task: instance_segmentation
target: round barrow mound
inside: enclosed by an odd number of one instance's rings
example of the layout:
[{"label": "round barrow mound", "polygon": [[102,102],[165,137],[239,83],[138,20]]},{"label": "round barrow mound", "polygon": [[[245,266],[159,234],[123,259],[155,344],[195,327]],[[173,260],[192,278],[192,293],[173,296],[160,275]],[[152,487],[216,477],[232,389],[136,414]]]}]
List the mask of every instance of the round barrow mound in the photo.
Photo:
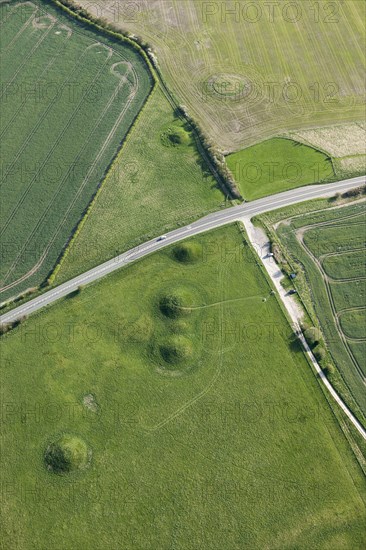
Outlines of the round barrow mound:
[{"label": "round barrow mound", "polygon": [[202,252],[200,247],[197,243],[190,242],[186,243],[181,243],[175,247],[173,253],[176,260],[182,263],[192,263],[196,262],[200,259]]},{"label": "round barrow mound", "polygon": [[183,288],[178,288],[162,296],[159,301],[159,309],[163,315],[172,319],[176,319],[190,314],[191,312],[190,306],[194,303],[193,296],[189,289],[187,289]]},{"label": "round barrow mound", "polygon": [[79,437],[69,434],[65,434],[57,439],[48,446],[45,452],[45,462],[48,469],[53,472],[59,474],[65,474],[83,470],[89,466],[91,453],[85,441]]},{"label": "round barrow mound", "polygon": [[174,367],[175,365],[179,365],[183,362],[191,358],[193,353],[193,349],[191,341],[186,338],[182,336],[173,336],[168,338],[162,343],[160,344],[159,349],[161,355],[164,360],[170,367]]},{"label": "round barrow mound", "polygon": [[176,147],[182,145],[189,145],[190,141],[190,136],[188,132],[183,128],[179,126],[173,126],[165,130],[161,135],[161,140],[163,144],[167,147]]}]

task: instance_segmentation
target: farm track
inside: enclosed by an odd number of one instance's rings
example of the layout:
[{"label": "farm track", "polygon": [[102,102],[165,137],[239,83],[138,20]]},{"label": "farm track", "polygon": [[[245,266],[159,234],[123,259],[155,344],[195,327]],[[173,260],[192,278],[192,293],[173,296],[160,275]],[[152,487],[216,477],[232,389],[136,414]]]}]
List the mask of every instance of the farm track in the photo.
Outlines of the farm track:
[{"label": "farm track", "polygon": [[136,247],[90,270],[85,274],[79,276],[67,282],[22,306],[15,309],[1,317],[0,322],[7,322],[33,311],[45,305],[49,298],[51,302],[76,290],[79,285],[98,279],[140,257],[144,256],[173,242],[177,242],[188,237],[241,219],[243,215],[252,216],[315,198],[331,196],[338,191],[350,189],[361,186],[365,181],[364,176],[348,180],[328,184],[307,186],[255,201],[232,207],[220,212],[216,212],[186,226],[169,233],[167,241],[159,242],[154,239]]},{"label": "farm track", "polygon": [[[10,165],[3,178],[3,183],[11,172],[19,158],[26,148],[32,138],[44,121],[57,101],[57,96],[55,96],[48,106],[46,110],[38,120],[37,123],[30,133],[24,141],[20,149],[16,155],[13,161]],[[83,99],[85,99],[87,92],[85,92],[83,97],[69,118],[65,126],[62,130],[52,148],[48,151],[47,155],[40,168],[39,171],[44,167],[47,161],[72,122],[77,111],[81,104]],[[98,44],[93,44],[86,49],[78,60],[72,72],[62,85],[60,89],[62,92],[70,82],[73,75],[78,69],[86,51],[90,48],[98,46]],[[36,176],[31,181],[30,186],[35,182]],[[25,195],[28,191],[30,187],[25,190]],[[104,67],[100,68],[101,73]],[[93,78],[90,83],[94,81]],[[0,235],[3,234],[1,230]],[[111,56],[111,51],[109,56]]]},{"label": "farm track", "polygon": [[[337,280],[330,278],[323,269],[322,263],[312,252],[307,246],[304,241],[304,236],[306,230],[313,229],[317,227],[331,226],[336,227],[337,223],[320,222],[319,224],[315,224],[301,228],[295,232],[297,240],[307,254],[317,266],[321,277],[325,285],[327,295],[331,308],[337,332],[350,359],[362,383],[366,386],[366,378],[361,368],[353,354],[347,341],[352,340],[344,334],[339,319],[330,286],[330,281],[334,281],[338,283],[345,282],[351,282],[355,280],[354,278],[337,279]],[[359,216],[359,214],[340,218],[343,220],[347,218],[350,219]],[[343,312],[349,311],[346,308]]]},{"label": "farm track", "polygon": [[[25,96],[24,98],[8,123],[0,133],[0,140],[2,140],[4,136],[9,129],[14,123],[14,122],[22,111],[27,102],[27,98]],[[35,85],[38,85],[41,81],[42,78],[46,75],[49,70],[54,64],[59,57],[64,53],[64,49],[60,48],[57,53],[47,64],[43,69],[37,80],[35,81]],[[64,48],[66,48],[67,42],[70,39],[71,35],[69,33],[64,41]]]},{"label": "farm track", "polygon": [[[134,98],[137,92],[138,86],[138,76],[133,72],[133,68],[130,67],[137,80],[134,88],[130,94],[129,98],[116,121],[112,129],[106,139],[97,156],[94,160],[87,174],[66,211],[63,218],[56,229],[53,237],[49,242],[46,248],[42,254],[39,260],[30,271],[21,278],[6,286],[0,289],[0,291],[10,289],[28,278],[37,271],[42,264],[53,243],[67,218],[69,213],[75,204],[88,182],[90,177],[95,169],[124,117],[126,112]],[[107,112],[123,86],[128,80],[126,75],[120,77],[120,81],[111,97],[107,103],[84,143],[76,158],[76,162],[79,160],[91,137],[104,118]],[[16,267],[16,264],[21,257],[28,244],[52,207],[55,199],[58,194],[63,188],[69,174],[66,173],[59,186],[33,231],[29,236],[28,240],[24,244],[11,268],[5,276],[5,280],[10,275],[12,270]]]},{"label": "farm track", "polygon": [[[37,70],[43,53],[46,37],[52,51],[52,59],[46,59],[34,82],[31,77],[32,91],[52,68],[54,74],[56,61],[61,58],[66,47],[70,48],[73,57],[71,66],[62,72],[59,78],[55,75],[58,87],[56,92],[46,96],[44,103],[36,106],[39,115],[31,112],[32,117],[28,123],[27,133],[18,133],[18,138],[9,149],[10,162],[4,162],[1,185],[8,195],[12,194],[16,201],[7,202],[9,210],[3,209],[3,222],[0,232],[5,242],[13,243],[9,230],[12,226],[16,226],[23,205],[30,205],[29,197],[33,198],[36,193],[35,183],[39,181],[45,192],[42,197],[45,208],[37,208],[36,217],[28,207],[30,223],[30,232],[20,231],[25,238],[14,242],[13,250],[15,254],[4,267],[5,275],[2,291],[16,287],[35,274],[41,266],[44,271],[44,263],[55,242],[60,246],[65,232],[65,243],[69,238],[70,234],[80,218],[81,211],[75,219],[75,208],[79,208],[81,199],[87,198],[86,207],[90,200],[85,194],[96,177],[96,169],[99,169],[101,159],[105,160],[112,143],[116,142],[119,129],[123,132],[127,122],[130,126],[130,118],[137,117],[131,110],[136,101],[143,104],[143,91],[151,88],[151,77],[135,54],[131,56],[127,51],[112,44],[101,42],[98,36],[86,33],[75,25],[75,29],[63,24],[63,18],[54,17],[46,11],[42,12],[47,19],[41,18],[36,33],[28,28],[40,12],[39,8],[31,14],[27,13],[27,30],[23,28],[23,48],[26,54],[21,59],[21,64],[16,66],[15,74],[9,75],[8,88],[30,62]],[[75,135],[77,131],[77,124],[71,125],[88,93],[88,87],[95,86],[97,82],[102,87],[102,73],[108,69],[108,63],[115,54],[114,64],[110,69],[107,91],[109,97],[103,103],[98,95],[98,109],[96,121],[89,120],[87,136],[83,140],[76,156],[72,159],[78,166],[84,159],[85,155],[95,147],[93,138],[99,129],[103,132],[100,144],[91,158],[85,160],[85,173],[81,174],[82,180],[78,185],[70,169],[71,161],[64,167],[68,169],[59,175],[62,179],[47,189],[45,180],[42,175],[53,160],[63,169],[62,161],[60,155],[54,156],[61,139],[64,143],[70,127]],[[21,169],[19,164],[23,159],[24,152],[29,151],[30,143],[36,147],[41,140],[40,129],[47,123],[60,96],[79,75],[83,68],[90,84],[83,87],[75,105],[68,105],[72,111],[62,118],[62,128],[50,129],[51,138],[48,142],[52,145],[46,152],[46,157],[34,161],[34,168],[25,181],[27,187],[22,190],[18,180],[15,189],[9,187],[13,172]],[[21,118],[27,105],[25,96],[18,102],[12,97],[8,105],[8,118],[1,132],[1,138],[5,140],[9,130],[14,131],[13,125],[22,126]],[[71,200],[65,203],[65,210],[54,216],[53,207],[61,203],[69,177],[71,177],[70,183],[75,189],[71,196]],[[19,268],[21,259],[28,249],[36,252],[35,265],[29,265],[33,252],[27,256],[25,273]],[[58,38],[63,42],[53,42],[50,33],[57,28],[66,30],[67,36]],[[40,237],[41,226],[53,221],[54,225],[52,233]],[[107,52],[105,61],[94,53],[89,59],[87,55],[92,48]],[[76,56],[77,43],[85,44],[84,50],[80,48],[80,55]],[[17,13],[15,5],[5,19],[9,23],[9,17]],[[128,67],[123,75],[117,67],[122,63]],[[73,149],[67,146],[67,156],[74,155]],[[121,139],[116,146],[117,150],[126,136],[121,134]],[[69,38],[73,35],[77,42],[70,45]],[[16,269],[17,275],[15,282],[10,279]],[[16,21],[10,25],[12,30],[17,30]],[[16,149],[15,154],[10,156],[12,148]],[[140,76],[145,88],[141,88]],[[100,186],[99,176],[96,189]],[[11,36],[7,26],[7,36]],[[73,224],[68,232],[68,224]],[[120,99],[124,103],[119,107]],[[85,119],[85,108],[82,117]],[[31,164],[33,159],[28,155]],[[30,47],[25,51],[27,43]],[[31,44],[32,39],[36,44]],[[24,24],[20,22],[22,29]]]},{"label": "farm track", "polygon": [[[154,2],[162,23],[161,30],[157,33],[154,21],[148,19],[148,8],[140,8],[147,17],[134,24],[120,20],[122,26],[131,32],[138,32],[155,47],[160,60],[161,70],[169,86],[199,121],[203,128],[224,151],[231,152],[302,126],[323,126],[362,118],[363,48],[364,31],[361,26],[364,11],[360,4],[349,0],[347,12],[338,15],[339,25],[333,25],[333,34],[329,32],[329,24],[326,17],[318,17],[314,30],[314,16],[305,2],[300,4],[304,16],[289,25],[277,19],[276,25],[264,16],[251,24],[233,16],[220,18],[220,3],[216,4],[215,14],[209,17],[210,25],[205,25],[200,4],[192,0],[186,0],[182,10],[180,0],[172,0],[169,6],[164,2]],[[205,86],[214,75],[236,75],[248,78],[254,89],[233,99],[205,92]],[[282,91],[290,83],[295,83],[300,92],[296,100],[286,100]],[[81,0],[81,5],[94,14],[98,12],[88,0]],[[272,81],[276,87],[273,98],[269,97],[266,87]],[[352,75],[349,70],[349,56],[352,56]],[[197,52],[201,62],[197,64]],[[303,65],[309,69],[304,73]]]},{"label": "farm track", "polygon": [[[210,382],[196,395],[185,403],[171,414],[158,423],[151,427],[147,426],[144,427],[146,431],[154,433],[162,428],[180,416],[189,408],[204,397],[214,386],[222,373],[224,365],[224,355],[226,351],[223,345],[222,339],[222,335],[220,335],[220,343],[216,343],[216,349],[211,351],[212,364],[216,362],[216,368],[215,368]],[[223,294],[225,291],[225,280],[226,282],[225,272],[229,269],[228,265],[221,264],[219,270],[218,275],[220,283],[219,284]],[[224,320],[224,300],[214,304],[219,306],[219,326],[223,326]]]},{"label": "farm track", "polygon": [[[249,219],[255,215],[273,210],[288,205],[318,197],[331,196],[337,191],[357,187],[366,181],[364,177],[326,185],[309,186],[294,190],[239,206],[221,212],[217,212],[187,226],[171,232],[163,242],[155,239],[133,249],[57,287],[1,316],[0,323],[8,323],[34,312],[74,292],[78,289],[80,285],[87,284],[99,279],[143,257],[174,243],[187,238],[236,221],[242,221],[244,216]],[[321,381],[364,439],[366,439],[366,432],[339,396],[327,379],[313,357],[312,361]],[[194,400],[200,399],[208,392],[222,372],[224,351],[223,349],[216,370],[210,383]],[[145,428],[153,432],[162,427],[181,414],[193,402],[189,402],[166,418],[157,425]],[[223,319],[224,303],[220,304],[221,319]],[[306,350],[306,342],[302,341]]]},{"label": "farm track", "polygon": [[30,59],[38,49],[54,27],[56,22],[55,19],[46,31],[40,38],[38,41],[30,51],[28,55],[24,58],[22,62],[14,74],[11,80],[7,82],[7,83],[2,92],[0,96],[1,100],[8,88],[12,85],[14,81]]}]

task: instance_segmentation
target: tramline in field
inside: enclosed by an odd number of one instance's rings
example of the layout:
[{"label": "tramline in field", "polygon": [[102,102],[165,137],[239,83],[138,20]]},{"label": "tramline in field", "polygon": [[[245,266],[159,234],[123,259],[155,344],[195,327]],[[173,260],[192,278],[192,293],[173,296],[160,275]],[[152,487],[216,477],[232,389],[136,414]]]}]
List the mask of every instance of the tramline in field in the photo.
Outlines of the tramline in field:
[{"label": "tramline in field", "polygon": [[31,2],[13,3],[1,11],[1,59],[2,69],[0,138],[2,142],[1,179],[0,190],[2,203],[0,222],[1,246],[1,265],[0,302],[30,287],[38,285],[46,278],[82,214],[103,178],[108,167],[152,87],[152,78],[144,60],[132,47],[80,26],[50,6]]},{"label": "tramline in field", "polygon": [[365,223],[365,204],[361,203],[331,210],[292,218],[290,224],[282,224],[277,228],[278,235],[296,263],[304,268],[311,295],[329,350],[351,393],[365,414],[366,404],[364,388],[366,381],[365,346],[366,337],[365,328],[365,294],[366,290],[365,247],[366,228]]}]

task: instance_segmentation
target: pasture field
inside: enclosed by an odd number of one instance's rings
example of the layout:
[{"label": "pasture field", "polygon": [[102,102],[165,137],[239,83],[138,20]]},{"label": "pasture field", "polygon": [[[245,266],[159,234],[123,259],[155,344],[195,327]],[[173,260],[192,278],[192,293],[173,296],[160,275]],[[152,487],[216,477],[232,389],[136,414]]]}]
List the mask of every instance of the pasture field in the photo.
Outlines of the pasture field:
[{"label": "pasture field", "polygon": [[1,244],[0,301],[16,295],[28,288],[36,286],[44,281],[104,176],[107,169],[152,88],[152,78],[146,63],[137,51],[131,46],[80,26],[48,3],[36,1],[2,3],[0,12],[2,85],[0,90],[2,105],[0,136],[2,144],[1,173]]},{"label": "pasture field", "polygon": [[5,548],[21,549],[51,547],[70,550],[88,547],[152,549],[316,548],[361,549],[365,544],[364,528],[366,489],[364,476],[298,344],[292,340],[289,325],[255,257],[236,225],[211,232],[156,253],[38,314],[3,337],[1,378],[2,434],[1,472],[6,482],[2,495],[2,538]]},{"label": "pasture field", "polygon": [[228,156],[227,163],[240,189],[242,196],[247,200],[253,200],[312,183],[332,181],[336,179],[330,158],[319,151],[289,139],[279,138],[273,138]]},{"label": "pasture field", "polygon": [[301,292],[307,292],[317,314],[329,350],[349,390],[365,415],[366,409],[366,399],[365,384],[366,374],[365,355],[362,353],[366,339],[365,329],[366,323],[366,295],[365,248],[366,237],[365,214],[365,202],[321,211],[287,219],[285,223],[277,225],[276,233],[287,250],[297,268],[304,271],[308,289],[302,288]]},{"label": "pasture field", "polygon": [[185,131],[181,121],[175,118],[172,108],[160,88],[157,88],[145,107],[131,133],[121,153],[80,232],[70,248],[57,277],[55,282],[61,282],[143,242],[179,225],[183,225],[223,206],[224,198],[213,177],[202,165],[194,143],[189,133]]},{"label": "pasture field", "polygon": [[365,29],[363,24],[366,14],[365,2],[354,0],[329,2],[325,0],[317,2],[279,0],[271,5],[265,0],[248,1],[164,0],[136,0],[129,2],[122,0],[78,0],[78,3],[97,16],[105,18],[131,33],[139,35],[153,46],[156,53],[163,76],[179,100],[198,121],[207,134],[226,152],[236,151],[272,137],[300,129],[364,120]]}]

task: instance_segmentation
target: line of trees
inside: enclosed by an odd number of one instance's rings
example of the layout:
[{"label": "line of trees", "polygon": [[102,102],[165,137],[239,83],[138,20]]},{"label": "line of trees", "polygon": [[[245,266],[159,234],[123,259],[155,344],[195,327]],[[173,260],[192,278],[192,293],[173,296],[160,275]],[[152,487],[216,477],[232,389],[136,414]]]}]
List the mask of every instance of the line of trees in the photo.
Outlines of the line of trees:
[{"label": "line of trees", "polygon": [[194,133],[196,134],[209,158],[210,162],[214,165],[215,170],[224,187],[224,191],[231,199],[243,199],[237,187],[237,185],[231,172],[226,163],[225,156],[205,133],[197,122],[190,116],[186,107],[179,104],[176,109],[178,116],[182,116],[186,119]]},{"label": "line of trees", "polygon": [[[119,36],[138,45],[159,76],[163,90],[175,109],[177,115],[184,118],[189,124],[195,136],[199,141],[203,150],[200,151],[220,185],[224,194],[231,199],[242,199],[233,176],[226,163],[224,155],[214,144],[211,139],[207,136],[199,125],[188,113],[186,107],[179,105],[173,95],[168,88],[159,69],[156,57],[152,45],[139,36],[128,32],[127,30],[104,18],[99,17],[95,17],[81,6],[72,0],[52,0],[53,3],[64,6],[71,11],[77,16],[88,20],[91,24],[98,25],[114,35]],[[154,79],[158,79],[155,73],[152,69]]]}]

